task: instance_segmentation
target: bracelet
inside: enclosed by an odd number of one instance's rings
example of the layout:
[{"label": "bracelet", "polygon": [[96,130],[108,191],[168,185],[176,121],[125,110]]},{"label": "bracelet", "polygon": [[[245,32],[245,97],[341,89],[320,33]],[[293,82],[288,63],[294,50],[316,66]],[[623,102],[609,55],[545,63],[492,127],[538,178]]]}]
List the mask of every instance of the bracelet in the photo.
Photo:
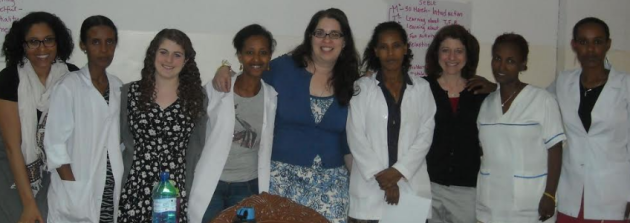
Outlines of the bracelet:
[{"label": "bracelet", "polygon": [[555,196],[554,196],[547,192],[546,193],[545,191],[544,196],[546,196],[552,199],[554,202],[555,204],[557,202]]}]

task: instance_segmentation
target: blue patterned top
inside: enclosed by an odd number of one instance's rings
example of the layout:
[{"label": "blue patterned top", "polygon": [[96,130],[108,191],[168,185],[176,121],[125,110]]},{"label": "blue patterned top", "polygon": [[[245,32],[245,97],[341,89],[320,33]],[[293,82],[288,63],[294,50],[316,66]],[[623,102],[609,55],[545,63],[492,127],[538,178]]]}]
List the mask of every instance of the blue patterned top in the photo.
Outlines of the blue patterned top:
[{"label": "blue patterned top", "polygon": [[311,105],[310,103],[312,113],[316,124],[319,124],[333,101],[333,96],[327,97],[321,97],[311,96],[310,99]]},{"label": "blue patterned top", "polygon": [[288,55],[283,55],[271,61],[270,70],[263,74],[264,81],[273,86],[278,93],[273,145],[272,152],[272,160],[300,166],[312,166],[314,160],[317,155],[321,156],[323,168],[334,168],[344,165],[343,155],[350,153],[348,148],[345,131],[348,107],[340,105],[335,97],[331,97],[328,108],[320,115],[314,115],[311,108],[311,97],[309,88],[312,75],[305,68],[297,66],[292,58]]}]

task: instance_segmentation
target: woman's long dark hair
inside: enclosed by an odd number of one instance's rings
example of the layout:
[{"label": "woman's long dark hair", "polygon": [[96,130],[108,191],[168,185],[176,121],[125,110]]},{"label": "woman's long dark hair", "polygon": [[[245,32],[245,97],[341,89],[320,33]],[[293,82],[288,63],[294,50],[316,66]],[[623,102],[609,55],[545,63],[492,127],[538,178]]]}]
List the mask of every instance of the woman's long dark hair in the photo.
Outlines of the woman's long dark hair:
[{"label": "woman's long dark hair", "polygon": [[156,94],[155,89],[155,78],[156,72],[155,63],[156,53],[161,43],[165,40],[170,40],[181,46],[184,50],[185,57],[186,61],[179,75],[178,96],[182,101],[185,112],[194,117],[200,117],[205,113],[205,109],[203,103],[205,95],[201,84],[200,73],[195,61],[196,52],[193,48],[192,43],[188,36],[184,33],[176,29],[162,29],[151,42],[146,52],[143,69],[141,71],[141,79],[139,82],[139,90],[141,94],[139,97],[139,104],[140,110],[149,110],[148,105],[152,103],[155,99]]},{"label": "woman's long dark hair", "polygon": [[353,83],[359,78],[359,57],[355,45],[352,32],[347,18],[344,12],[335,8],[330,9],[319,11],[312,17],[304,33],[304,38],[302,43],[291,52],[292,57],[298,67],[307,67],[308,63],[312,61],[312,34],[316,28],[320,20],[324,18],[330,18],[335,20],[340,23],[341,31],[344,36],[345,44],[334,66],[332,76],[329,81],[331,82],[334,89],[334,95],[340,105],[347,106],[354,93]]}]

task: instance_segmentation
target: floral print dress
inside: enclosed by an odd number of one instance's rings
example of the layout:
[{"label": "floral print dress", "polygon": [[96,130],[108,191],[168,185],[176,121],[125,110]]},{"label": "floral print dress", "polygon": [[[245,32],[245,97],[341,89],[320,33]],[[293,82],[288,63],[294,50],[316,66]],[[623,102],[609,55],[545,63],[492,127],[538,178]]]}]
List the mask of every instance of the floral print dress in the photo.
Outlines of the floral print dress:
[{"label": "floral print dress", "polygon": [[138,106],[140,93],[138,81],[130,85],[128,96],[129,126],[135,142],[135,149],[131,168],[128,176],[127,183],[123,186],[120,200],[118,222],[150,222],[152,215],[152,188],[159,183],[159,172],[170,172],[170,179],[175,182],[175,187],[180,191],[180,201],[178,218],[179,222],[187,222],[187,191],[185,190],[186,152],[189,139],[194,126],[194,118],[188,114],[180,99],[177,100],[165,109],[160,108],[157,104],[152,102],[148,106],[148,111],[142,111]]}]

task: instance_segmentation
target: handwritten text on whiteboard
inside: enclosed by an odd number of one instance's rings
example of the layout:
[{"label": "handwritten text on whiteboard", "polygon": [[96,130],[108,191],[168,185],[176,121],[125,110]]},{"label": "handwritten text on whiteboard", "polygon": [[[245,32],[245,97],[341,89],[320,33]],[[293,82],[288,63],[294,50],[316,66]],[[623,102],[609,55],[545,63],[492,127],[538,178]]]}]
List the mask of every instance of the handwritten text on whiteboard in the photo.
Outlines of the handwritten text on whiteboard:
[{"label": "handwritten text on whiteboard", "polygon": [[0,0],[0,31],[3,36],[8,32],[12,25],[13,21],[19,20],[21,13],[22,9],[20,6],[21,0]]},{"label": "handwritten text on whiteboard", "polygon": [[470,30],[471,24],[471,5],[468,3],[432,0],[396,0],[389,4],[388,13],[388,20],[397,22],[403,26],[407,32],[409,41],[409,45],[414,55],[410,72],[414,74],[424,76],[424,68],[426,51],[435,35],[439,29],[445,26],[453,24],[459,24]]}]

